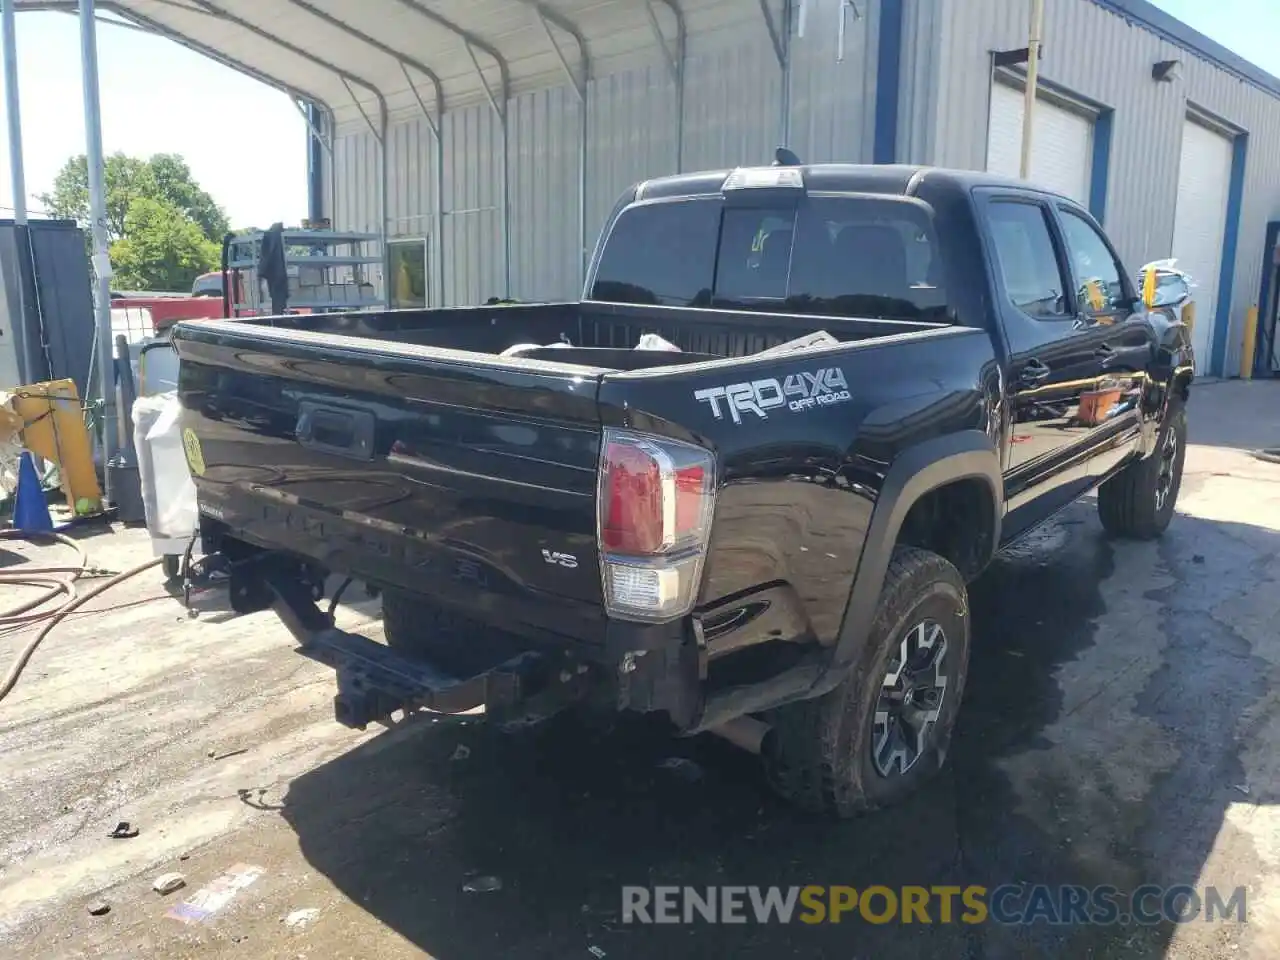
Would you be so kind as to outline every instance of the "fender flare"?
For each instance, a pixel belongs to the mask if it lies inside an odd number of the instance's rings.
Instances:
[[[812,695],[820,695],[838,685],[866,642],[900,529],[911,507],[926,494],[956,480],[976,479],[984,481],[991,491],[993,507],[992,554],[999,545],[1003,510],[1003,480],[999,457],[986,433],[976,430],[967,430],[915,444],[894,459],[879,492],[854,578],[839,635],[828,668],[815,684]]]

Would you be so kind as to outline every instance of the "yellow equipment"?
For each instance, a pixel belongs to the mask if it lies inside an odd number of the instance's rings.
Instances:
[[[1252,379],[1256,342],[1256,338],[1259,316],[1259,310],[1256,305],[1248,308],[1246,314],[1244,335],[1240,360],[1240,378],[1245,379]]]
[[[85,426],[81,403],[74,381],[64,379],[22,386],[10,391],[0,391],[0,440],[18,438],[22,446],[36,455],[57,465],[62,492],[77,515],[93,515],[102,511],[102,496],[93,462],[90,438]]]

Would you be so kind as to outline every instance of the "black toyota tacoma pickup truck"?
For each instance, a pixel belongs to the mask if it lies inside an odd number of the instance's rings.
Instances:
[[[1157,537],[1169,524],[1180,485],[1193,357],[1177,314],[1145,301],[1092,216],[1069,199],[979,174],[898,166],[780,165],[662,177],[629,188],[610,216],[588,269],[583,301],[189,322],[175,328],[186,450],[198,490],[204,550],[226,560],[236,610],[275,608],[309,655],[337,669],[337,719],[360,727],[424,709],[452,713],[482,707],[498,723],[531,722],[569,705],[665,714],[680,733],[712,731],[761,751],[773,784],[798,805],[846,816],[894,802],[941,766],[964,690],[971,635],[965,588],[1000,548],[1096,486],[1102,525],[1114,535]],[[362,581],[383,596],[385,644],[336,629],[318,603],[335,576]]]

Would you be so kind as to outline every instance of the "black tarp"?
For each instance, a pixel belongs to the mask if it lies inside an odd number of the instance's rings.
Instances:
[[[20,371],[26,383],[68,378],[74,381],[82,398],[88,395],[88,376],[93,355],[94,315],[89,268],[84,233],[73,221],[31,220],[26,227],[19,227],[11,220],[0,220],[0,268],[4,294],[0,309],[8,312],[5,325],[15,338]]]

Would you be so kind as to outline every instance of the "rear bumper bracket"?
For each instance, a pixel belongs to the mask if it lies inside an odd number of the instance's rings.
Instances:
[[[286,571],[263,571],[274,595],[273,610],[299,643],[299,653],[335,669],[338,689],[335,699],[335,718],[345,726],[363,730],[371,723],[393,724],[394,713],[424,710],[457,715],[481,707],[505,722],[520,722],[522,708],[542,715],[569,701],[572,690],[547,689],[550,672],[546,656],[532,652],[523,653],[484,672],[464,679],[446,674],[424,661],[408,658],[378,642],[337,628],[330,617],[318,607],[307,584]]]

